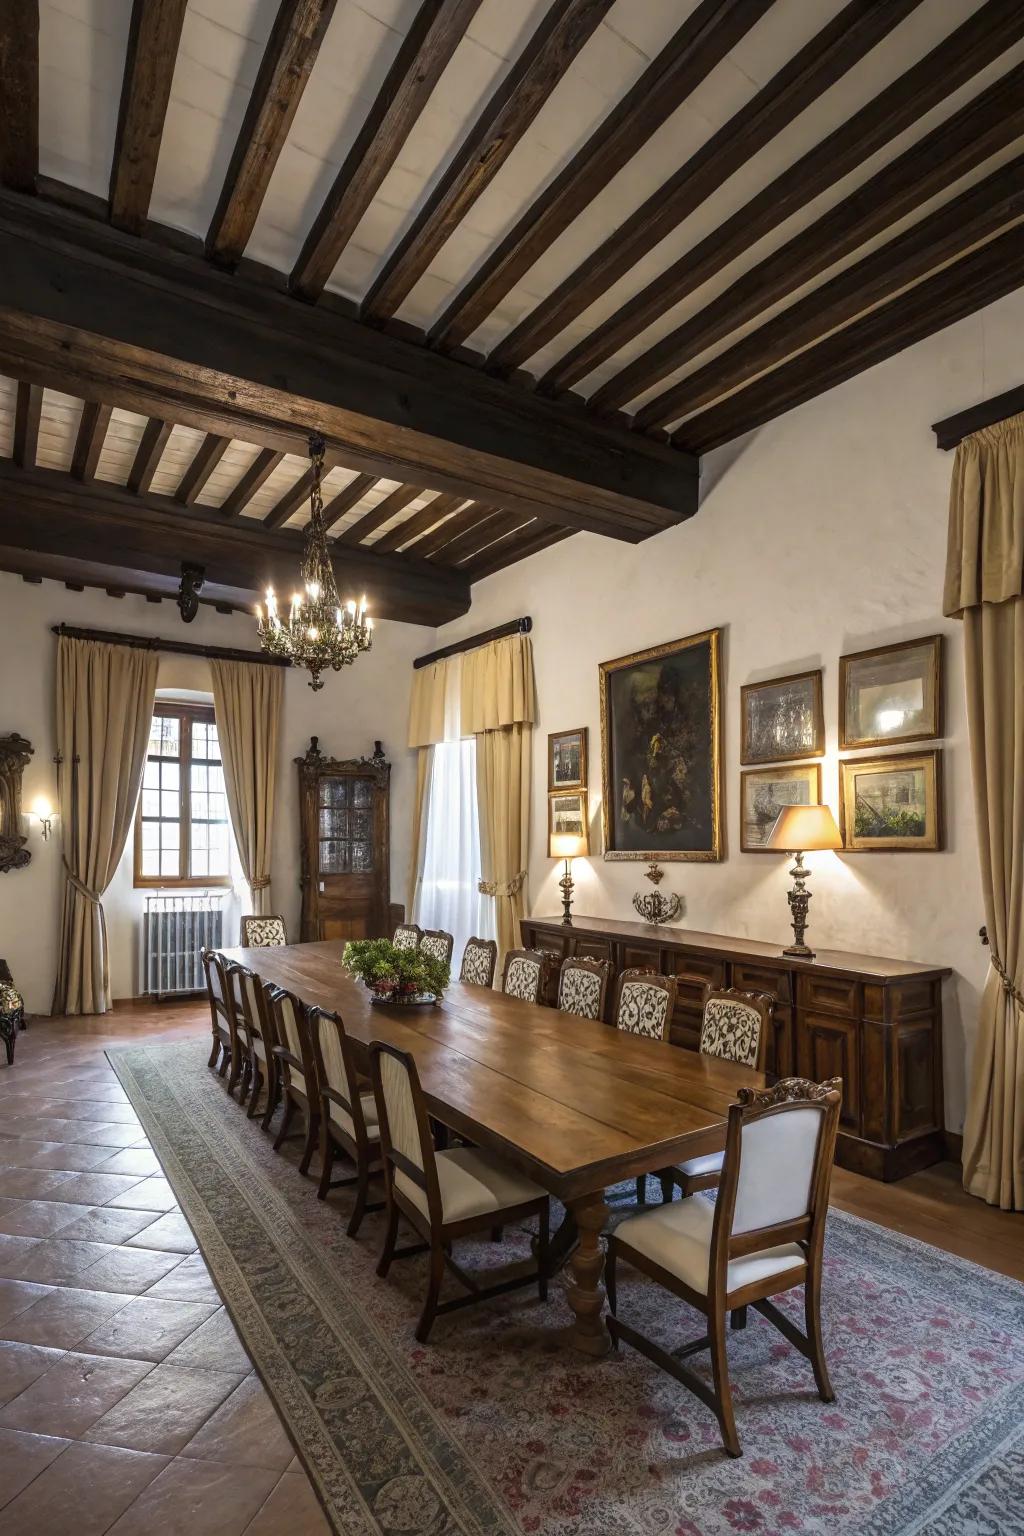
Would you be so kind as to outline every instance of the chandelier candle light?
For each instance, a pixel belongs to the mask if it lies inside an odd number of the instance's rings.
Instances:
[[[293,594],[287,620],[281,618],[272,586],[267,588],[265,606],[255,606],[261,647],[269,655],[285,658],[307,669],[311,674],[309,686],[316,692],[324,686],[320,673],[329,667],[338,672],[372,646],[373,620],[367,616],[365,596],[358,606],[352,599],[342,606],[338,593],[323,521],[322,480],[325,443],[321,435],[312,433],[308,442],[313,476],[310,498],[310,513],[301,570],[305,595]]]

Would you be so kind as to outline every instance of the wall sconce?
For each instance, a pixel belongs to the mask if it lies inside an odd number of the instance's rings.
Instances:
[[[52,831],[52,821],[56,814],[46,797],[39,797],[33,804],[31,813],[39,822],[43,839],[47,841]]]

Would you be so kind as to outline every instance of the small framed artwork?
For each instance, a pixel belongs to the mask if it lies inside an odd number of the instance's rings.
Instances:
[[[743,765],[776,762],[820,756],[824,753],[824,725],[821,669],[741,687],[741,760]]]
[[[548,798],[549,819],[549,835],[566,835],[586,837],[588,829],[588,812],[586,790],[571,792],[550,794]]]
[[[939,851],[943,845],[941,750],[840,760],[840,817],[844,848],[849,851],[885,851],[922,852]]]
[[[549,792],[579,788],[585,789],[587,784],[588,730],[584,727],[548,735]]]
[[[933,636],[847,655],[840,658],[839,685],[839,746],[853,748],[932,739],[942,736],[942,635]]]
[[[819,762],[800,766],[754,769],[741,773],[741,826],[740,847],[742,852],[768,852],[765,844],[781,810],[788,805],[817,805],[821,803],[822,774]]]

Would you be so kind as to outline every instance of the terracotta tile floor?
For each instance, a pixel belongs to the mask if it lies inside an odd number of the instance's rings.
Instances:
[[[170,1039],[209,1028],[201,1007],[173,1005],[91,1020],[37,1020],[19,1038],[13,1070],[0,1069],[0,1536],[149,1536],[156,1530],[167,1536],[327,1536],[328,1528],[309,1483],[210,1279],[193,1237],[131,1107],[103,1055],[105,1047],[147,1038]]]

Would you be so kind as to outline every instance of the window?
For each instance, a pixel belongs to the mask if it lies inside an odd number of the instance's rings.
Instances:
[[[213,708],[161,703],[154,713],[136,822],[135,855],[135,886],[194,886],[230,885],[230,831],[220,750]]]
[[[494,902],[480,893],[477,886],[481,871],[480,839],[476,783],[476,743],[473,737],[439,743],[433,747],[425,826],[422,875],[414,919],[424,927],[441,928],[454,934],[456,955],[460,955],[469,937],[494,938]]]

